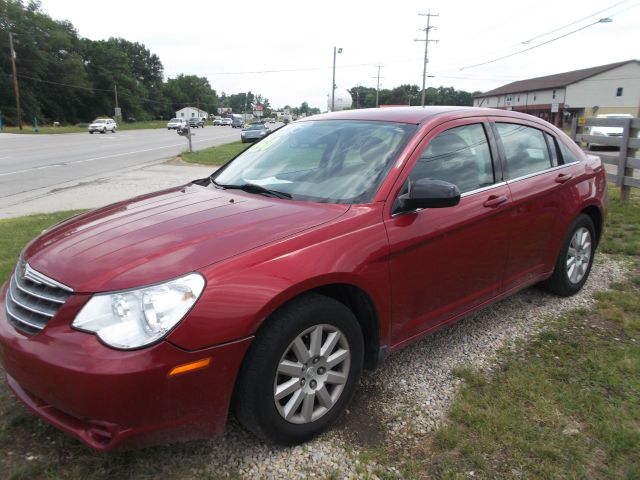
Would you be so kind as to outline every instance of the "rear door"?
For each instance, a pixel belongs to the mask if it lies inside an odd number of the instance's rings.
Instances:
[[[513,205],[510,221],[512,225],[512,232],[510,240],[509,261],[506,268],[505,285],[506,290],[517,289],[540,280],[552,270],[561,244],[565,234],[562,218],[563,206],[574,204],[569,198],[571,186],[577,178],[576,163],[564,163],[553,132],[535,123],[502,118],[496,118],[493,126],[501,156],[504,175],[511,194]]]
[[[423,140],[397,182],[391,195],[394,200],[406,191],[408,180],[414,181],[421,178],[444,180],[457,185],[463,196],[456,207],[426,209],[398,214],[391,208],[385,221],[390,244],[390,269],[393,305],[392,342],[396,347],[434,328],[455,318],[494,297],[500,292],[506,263],[510,226],[507,218],[511,201],[509,189],[503,181],[499,163],[495,157],[495,148],[491,148],[493,137],[488,123],[481,118],[450,121],[431,131]]]

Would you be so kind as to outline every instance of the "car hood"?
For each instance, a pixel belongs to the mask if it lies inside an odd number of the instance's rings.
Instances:
[[[93,127],[97,127],[106,126],[106,124],[100,123],[92,123],[88,126]]]
[[[309,203],[280,199],[235,191],[231,192],[191,184],[119,203],[70,219],[47,230],[25,249],[24,258],[34,269],[80,292],[90,293],[131,288],[167,280],[333,220],[345,213],[350,206]]]

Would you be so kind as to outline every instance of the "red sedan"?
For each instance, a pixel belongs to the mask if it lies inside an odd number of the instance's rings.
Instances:
[[[243,425],[264,439],[288,445],[305,441],[326,429],[342,412],[352,396],[363,368],[373,368],[389,353],[514,292],[537,283],[564,297],[578,292],[586,282],[605,220],[607,199],[605,172],[599,158],[587,156],[557,128],[535,117],[500,110],[453,107],[417,107],[345,111],[300,120],[259,141],[205,180],[112,205],[68,220],[44,232],[27,246],[0,297],[0,354],[11,390],[35,413],[94,448],[102,450],[218,434],[223,431],[230,407]]]

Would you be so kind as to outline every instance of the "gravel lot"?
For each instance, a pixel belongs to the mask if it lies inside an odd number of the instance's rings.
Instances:
[[[353,478],[367,476],[371,478],[384,471],[387,477],[400,477],[399,472],[392,467],[365,463],[359,459],[359,453],[366,448],[380,445],[407,446],[438,425],[452,402],[460,382],[451,372],[455,367],[471,367],[489,371],[494,367],[498,350],[540,332],[547,320],[574,309],[591,307],[594,303],[593,292],[607,290],[609,283],[623,279],[626,269],[624,264],[598,254],[590,279],[581,293],[571,298],[559,298],[531,288],[509,298],[390,356],[377,371],[364,374],[353,404],[333,430],[306,445],[290,448],[283,448],[262,444],[231,420],[226,434],[219,439],[198,443],[198,450],[212,452],[208,472],[193,472],[256,478]]]

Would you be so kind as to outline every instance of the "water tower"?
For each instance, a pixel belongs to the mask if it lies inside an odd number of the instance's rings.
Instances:
[[[352,107],[353,100],[351,94],[346,90],[336,89],[335,93],[334,106],[334,111],[338,111],[350,108]],[[331,112],[331,93],[328,96],[328,101],[327,110]]]

